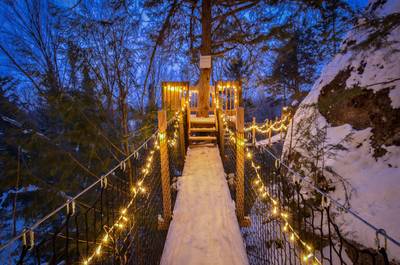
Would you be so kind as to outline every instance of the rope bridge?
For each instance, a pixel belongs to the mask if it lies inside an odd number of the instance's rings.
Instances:
[[[279,136],[282,140],[288,127],[293,125],[290,112],[284,110],[281,118],[259,124],[253,119],[252,123],[244,124],[244,109],[240,107],[240,84],[236,82],[218,82],[210,97],[216,122],[215,131],[218,148],[229,185],[248,258],[249,264],[390,264],[386,251],[388,240],[396,246],[400,244],[383,230],[369,223],[356,213],[330,196],[325,189],[316,186],[306,177],[299,174],[290,167],[290,161],[281,158],[279,148],[272,144],[272,137]],[[164,83],[163,102],[164,110],[158,112],[158,130],[124,159],[82,191],[26,229],[22,233],[0,247],[0,262],[9,261],[18,264],[159,264],[163,252],[169,226],[172,219],[172,210],[175,203],[178,177],[182,175],[189,140],[191,112],[196,108],[189,100],[190,91],[187,82]],[[335,221],[337,211],[347,212],[368,226],[377,237],[377,249],[365,248],[344,236]],[[268,145],[258,145],[256,140],[268,138]],[[167,121],[167,114],[173,117]],[[126,173],[130,168],[132,176]],[[203,161],[206,169],[207,161]]]

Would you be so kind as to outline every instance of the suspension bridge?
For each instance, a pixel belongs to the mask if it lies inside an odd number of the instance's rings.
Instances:
[[[0,247],[1,261],[20,264],[241,264],[392,264],[387,255],[388,246],[400,247],[399,242],[384,231],[333,198],[321,188],[291,168],[288,159],[280,158],[280,151],[273,142],[283,141],[288,127],[294,123],[290,111],[284,108],[281,118],[257,124],[255,119],[250,123],[245,123],[240,81],[218,81],[210,92],[208,117],[197,117],[199,105],[198,90],[185,82],[163,82],[162,87],[162,109],[158,113],[158,128],[152,135],[125,158],[87,187]],[[344,211],[369,228],[370,233],[376,236],[376,248],[366,248],[344,236],[335,220],[336,211]],[[315,198],[306,197],[303,192],[305,188],[314,192]],[[133,181],[126,175],[127,167],[132,169]],[[260,139],[265,139],[265,145],[256,144]]]

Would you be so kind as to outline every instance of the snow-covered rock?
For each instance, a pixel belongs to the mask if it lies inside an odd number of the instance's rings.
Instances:
[[[367,10],[367,19],[359,20],[358,24],[347,36],[341,50],[325,68],[308,95],[301,103],[294,116],[293,138],[289,127],[283,150],[283,156],[287,155],[291,142],[294,152],[292,165],[306,175],[314,168],[324,168],[324,177],[334,189],[330,194],[359,214],[369,222],[383,229],[395,239],[400,240],[400,168],[400,0],[376,0],[369,3]],[[342,232],[366,247],[375,248],[375,232],[348,214],[342,213],[337,220]],[[388,252],[391,259],[400,260],[400,247],[388,242]]]

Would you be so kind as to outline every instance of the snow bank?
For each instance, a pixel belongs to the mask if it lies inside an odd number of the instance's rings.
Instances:
[[[381,146],[387,151],[383,156],[375,157],[372,142],[374,135],[370,128],[356,130],[349,124],[345,124],[335,127],[328,123],[326,118],[322,115],[317,103],[320,98],[322,89],[331,83],[340,72],[346,70],[352,70],[345,83],[346,89],[357,87],[376,93],[384,89],[389,89],[389,95],[392,109],[400,109],[400,27],[396,26],[378,38],[382,41],[378,46],[373,43],[366,45],[361,45],[378,31],[382,29],[361,24],[348,34],[340,53],[335,56],[331,63],[326,66],[307,97],[303,100],[294,116],[294,130],[292,142],[295,150],[305,157],[312,158],[312,151],[304,147],[300,142],[304,142],[305,136],[300,131],[300,122],[306,120],[314,120],[308,125],[309,141],[316,136],[318,131],[326,130],[325,149],[332,148],[325,157],[325,169],[329,168],[336,173],[336,177],[326,172],[336,189],[331,195],[344,203],[347,197],[350,208],[358,213],[369,222],[383,229],[395,239],[400,240],[400,196],[399,192],[400,182],[400,147],[395,145]],[[348,214],[341,214],[337,219],[343,232],[347,237],[360,243],[367,247],[376,248],[375,241],[375,232]],[[368,8],[372,16],[384,17],[396,13],[400,13],[400,1],[396,0],[372,1]],[[400,248],[389,242],[388,251],[390,257],[400,261]],[[283,155],[288,151],[291,133],[289,128],[284,146]]]
[[[280,134],[277,134],[271,137],[271,144],[278,143],[276,142],[281,142],[281,138]],[[261,140],[256,142],[256,146],[264,146],[269,144],[270,142],[268,138]]]
[[[214,147],[192,147],[188,151],[182,178],[179,182],[179,190],[174,209],[173,218],[168,233],[161,261],[161,265],[191,265],[198,264],[239,265],[248,264],[246,252],[235,213],[235,207],[230,195],[218,149]]]

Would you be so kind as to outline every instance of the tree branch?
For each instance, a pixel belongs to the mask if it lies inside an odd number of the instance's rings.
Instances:
[[[165,19],[161,29],[159,32],[158,36],[154,45],[152,51],[148,68],[146,74],[145,78],[144,83],[143,91],[141,99],[141,109],[143,113],[144,98],[145,93],[148,80],[150,74],[154,59],[158,46],[162,45],[163,41],[164,41],[165,33],[170,25],[171,18],[172,18],[175,12],[178,5],[177,0],[174,0],[174,1],[171,6]]]
[[[244,5],[235,9],[233,9],[223,14],[217,16],[213,18],[213,22],[215,22],[226,19],[228,17],[233,15],[237,13],[251,8],[259,4],[260,1],[256,0],[258,1],[252,1],[250,4]]]

